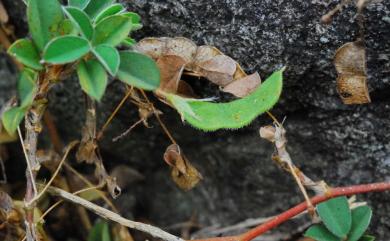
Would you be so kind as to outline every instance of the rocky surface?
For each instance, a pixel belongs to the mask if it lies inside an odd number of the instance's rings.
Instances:
[[[338,1],[298,0],[147,0],[125,1],[129,8],[140,13],[146,27],[137,34],[137,39],[146,36],[184,36],[192,39],[198,44],[214,45],[241,63],[248,72],[258,71],[264,78],[282,66],[287,66],[284,91],[281,100],[272,112],[281,119],[286,116],[285,126],[288,132],[289,150],[297,165],[313,179],[324,179],[331,185],[344,185],[386,180],[390,180],[390,99],[387,93],[390,89],[390,1],[376,1],[366,8],[366,40],[368,56],[369,87],[372,103],[368,105],[354,106],[343,105],[336,91],[336,75],[332,62],[334,51],[344,43],[355,39],[357,27],[354,21],[356,10],[354,6],[349,6],[328,25],[320,24],[320,17],[334,7]],[[137,128],[127,137],[116,144],[109,141],[137,120],[137,110],[129,103],[121,111],[109,129],[101,145],[106,163],[110,168],[120,163],[133,167],[146,176],[145,180],[125,190],[118,202],[126,215],[145,218],[162,227],[188,220],[194,213],[202,225],[228,225],[250,218],[273,215],[302,200],[292,178],[274,165],[270,157],[273,151],[272,145],[260,139],[258,135],[259,127],[272,121],[264,115],[248,127],[237,131],[220,131],[212,133],[203,133],[181,123],[179,116],[169,108],[159,105],[165,114],[163,118],[189,159],[197,166],[204,176],[203,182],[191,192],[181,192],[169,178],[169,169],[163,161],[162,155],[169,142],[155,121],[151,121],[153,129]],[[83,97],[75,79],[70,79],[56,87],[51,94],[51,111],[55,116],[62,136],[66,142],[78,137],[83,119]],[[369,202],[375,211],[370,232],[378,236],[378,240],[390,240],[390,199],[388,194],[372,194],[358,197]],[[11,95],[16,72],[4,54],[0,57],[0,105]],[[100,117],[99,122],[103,122],[123,95],[123,88],[120,83],[113,82],[99,107]],[[21,37],[25,34],[23,7],[12,0],[3,0],[6,7],[11,10],[11,20]],[[193,79],[195,89],[216,96],[215,89],[205,82],[196,83]]]

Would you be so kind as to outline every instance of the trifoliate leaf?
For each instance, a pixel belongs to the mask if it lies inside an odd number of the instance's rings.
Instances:
[[[347,241],[357,241],[364,233],[367,229],[371,220],[372,215],[372,211],[370,207],[366,206],[362,206],[356,208],[352,210],[352,226],[350,232],[349,232]]]
[[[107,44],[113,46],[113,47],[121,43],[125,39],[126,39],[130,32],[132,28],[132,23],[130,19],[126,17],[118,15],[114,15],[106,18],[101,21],[97,25],[95,29],[95,35],[93,40],[93,44],[96,45],[103,44]]]
[[[86,61],[82,60],[79,64],[77,70],[78,75],[81,87],[89,96],[98,101],[101,99],[104,94],[107,84],[107,79],[108,77],[106,72],[102,65],[96,60],[92,60]]]
[[[64,37],[59,37],[51,41],[46,48],[44,52],[43,58],[45,62],[53,64],[62,64],[69,63],[75,61],[83,56],[89,52],[90,46],[87,40],[80,37],[74,36],[62,36]]]
[[[147,90],[154,90],[158,88],[160,84],[160,72],[155,62],[149,57],[145,55],[139,53],[127,51],[120,52],[120,66],[118,71],[117,76],[120,80],[130,85]]]
[[[112,4],[116,0],[91,0],[84,10],[92,19],[96,19],[94,18],[104,9],[108,6]]]
[[[241,99],[226,103],[213,103],[192,99],[185,98],[172,94],[167,94],[167,98],[171,103],[188,123],[197,128],[207,131],[212,131],[220,129],[235,129],[244,127],[254,120],[257,116],[271,109],[279,99],[282,89],[283,70],[279,70],[273,74],[251,94]]]
[[[44,68],[43,67],[40,63],[40,58],[38,50],[37,50],[32,41],[25,39],[20,39],[13,43],[8,50],[8,53],[14,57],[20,62],[26,66],[37,70],[41,70]]]
[[[29,30],[35,43],[39,50],[43,50],[48,42],[52,39],[60,35],[58,31],[62,22],[64,18],[61,7],[60,3],[56,0],[29,0],[27,7],[27,14],[28,20]]]
[[[88,39],[92,39],[94,31],[91,21],[88,15],[84,12],[78,8],[74,7],[65,7],[67,8],[63,8],[65,13],[72,22],[80,31],[83,36]]]
[[[352,219],[347,198],[345,196],[341,197],[334,198],[322,203],[317,206],[317,211],[323,222],[330,232],[331,231],[335,235],[341,238],[346,238],[351,228]]]
[[[96,47],[95,48],[93,52],[100,62],[112,76],[115,76],[118,71],[120,62],[120,58],[119,53],[117,49],[108,45],[100,45]]]

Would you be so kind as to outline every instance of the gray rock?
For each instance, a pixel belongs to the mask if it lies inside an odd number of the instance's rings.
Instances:
[[[356,38],[357,27],[354,21],[356,10],[352,5],[336,16],[331,25],[321,25],[320,17],[334,7],[339,1],[259,0],[240,1],[236,0],[135,0],[126,2],[128,7],[141,15],[145,26],[136,36],[183,36],[193,39],[196,43],[213,45],[240,62],[248,72],[257,71],[265,78],[281,66],[287,66],[284,91],[281,100],[272,112],[281,119],[286,116],[286,127],[289,139],[288,148],[297,165],[313,179],[326,181],[333,186],[390,180],[390,121],[389,117],[390,63],[390,1],[377,1],[366,8],[366,40],[368,56],[369,87],[372,103],[368,105],[354,106],[343,105],[336,91],[336,74],[332,62],[333,55],[339,46]],[[159,226],[163,227],[188,220],[194,212],[202,225],[229,225],[246,219],[276,214],[303,200],[292,177],[275,166],[271,159],[273,147],[258,137],[258,128],[272,121],[263,115],[248,127],[237,131],[219,131],[211,133],[203,133],[181,123],[179,116],[172,109],[157,104],[165,114],[163,118],[188,157],[202,172],[204,180],[197,188],[187,193],[179,190],[169,178],[169,169],[162,159],[163,153],[169,142],[154,120],[152,129],[138,127],[128,137],[117,143],[111,143],[111,138],[119,134],[138,119],[137,109],[129,103],[121,111],[106,134],[101,146],[106,163],[110,167],[120,164],[130,165],[145,176],[146,180],[128,191],[136,196],[135,209],[123,208],[123,213],[147,218]],[[68,141],[80,136],[84,107],[82,94],[74,78],[58,85],[51,93],[51,112],[55,115],[62,137]],[[366,200],[375,210],[370,232],[382,240],[390,240],[390,199],[388,194],[359,195],[359,200]],[[119,82],[112,82],[99,108],[99,122],[103,122],[124,94],[123,87]],[[2,55],[1,60],[1,80],[1,104],[8,96],[14,85],[4,79],[15,79],[13,69]],[[219,95],[209,83],[191,80],[196,90],[209,95]],[[25,29],[21,11],[12,10],[11,19],[18,29]],[[123,207],[128,207],[126,198],[121,198],[118,203]],[[15,3],[11,0],[4,0],[7,7]],[[294,220],[291,230],[298,225]],[[22,37],[26,32],[19,32]]]

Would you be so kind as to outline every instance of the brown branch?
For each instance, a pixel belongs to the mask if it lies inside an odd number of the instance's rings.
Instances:
[[[232,236],[221,237],[211,238],[192,240],[193,241],[249,241],[267,232],[292,218],[301,213],[307,210],[308,207],[307,202],[302,202],[294,207],[276,216],[270,220],[244,233],[238,235]],[[318,204],[326,201],[332,198],[340,196],[349,196],[359,194],[375,192],[379,192],[390,191],[390,182],[379,182],[381,183],[376,183],[359,185],[343,187],[331,188],[326,195],[318,195],[314,197],[310,200],[313,205],[317,205]]]

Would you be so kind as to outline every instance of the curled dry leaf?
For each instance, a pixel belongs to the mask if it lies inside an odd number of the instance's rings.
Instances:
[[[334,62],[338,74],[337,83],[337,88],[338,92],[342,99],[345,104],[363,104],[371,102],[367,86],[366,63],[366,53],[364,45],[360,40],[355,42],[350,42],[345,44],[337,50],[335,55]]]
[[[202,62],[198,64],[200,68],[200,74],[212,82],[218,85],[223,87],[232,82],[234,74],[236,71],[236,62],[231,58],[225,55],[217,55],[209,60]]]
[[[159,89],[165,92],[172,93],[177,93],[179,85],[180,79],[182,75],[186,62],[182,57],[175,55],[166,55],[159,57],[157,61],[157,64],[160,70],[161,80]]]
[[[202,176],[192,164],[188,160],[181,152],[180,147],[176,144],[171,144],[166,150],[164,154],[164,159],[166,163],[172,167],[171,175],[176,184],[182,189],[186,191],[190,190],[197,185],[202,178]]]
[[[276,127],[269,125],[269,126],[265,126],[260,128],[259,133],[261,138],[265,139],[271,142],[275,142]]]
[[[230,93],[236,96],[241,98],[246,96],[252,93],[261,83],[261,79],[260,75],[256,72],[256,73],[247,76],[237,80],[230,83],[222,89],[225,92]]]

